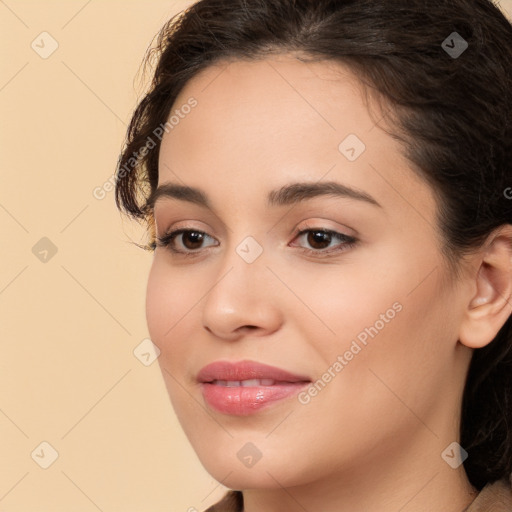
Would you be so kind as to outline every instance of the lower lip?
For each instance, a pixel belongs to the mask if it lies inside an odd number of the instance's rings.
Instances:
[[[256,413],[270,405],[289,397],[295,395],[310,384],[309,382],[303,382],[299,383],[289,383],[275,384],[271,386],[247,387],[238,386],[234,387],[222,386],[210,383],[202,383],[201,388],[204,398],[210,406],[221,413],[233,415],[248,415]]]

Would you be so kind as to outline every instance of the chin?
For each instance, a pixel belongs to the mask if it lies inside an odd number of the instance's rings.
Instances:
[[[204,466],[208,473],[216,480],[223,485],[231,489],[237,490],[252,489],[279,489],[283,486],[289,486],[289,484],[282,474],[273,472],[262,467],[258,468],[254,467],[250,469],[244,468],[234,468],[233,466],[227,465],[219,467],[216,463],[209,467],[205,464]],[[296,485],[294,482],[290,485]]]
[[[245,444],[232,440],[232,446],[223,450],[211,451],[195,451],[206,471],[216,480],[226,487],[237,490],[262,488],[267,489],[279,489],[283,487],[291,487],[304,484],[315,479],[318,475],[309,468],[298,466],[297,461],[289,463],[295,459],[292,455],[277,451],[272,455],[263,453],[257,461],[256,451],[248,445],[241,449]],[[261,452],[265,452],[265,448],[262,448]],[[251,452],[253,457],[251,461]]]

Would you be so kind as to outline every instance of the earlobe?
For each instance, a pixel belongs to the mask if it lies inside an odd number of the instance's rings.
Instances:
[[[459,335],[459,342],[471,348],[482,348],[493,340],[512,312],[512,225],[505,225],[491,234],[487,242],[477,256],[479,265],[476,274],[473,278],[476,290],[471,297],[461,323]]]

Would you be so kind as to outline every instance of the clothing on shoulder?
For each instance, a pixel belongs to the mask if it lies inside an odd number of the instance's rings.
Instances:
[[[488,484],[483,488],[469,507],[465,512],[512,512],[512,474],[508,477]],[[203,512],[244,512],[243,503],[243,493],[240,491],[229,490],[221,500]]]

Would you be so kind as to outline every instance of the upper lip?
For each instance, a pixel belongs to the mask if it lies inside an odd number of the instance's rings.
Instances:
[[[255,379],[271,379],[280,382],[311,382],[307,376],[293,374],[280,368],[248,360],[238,362],[222,361],[217,361],[207,365],[200,370],[197,376],[197,380],[203,383],[212,382],[216,380],[229,381],[239,381]]]

